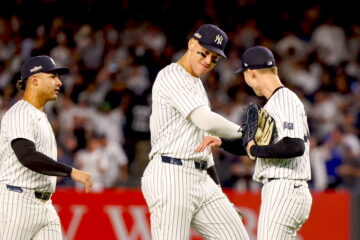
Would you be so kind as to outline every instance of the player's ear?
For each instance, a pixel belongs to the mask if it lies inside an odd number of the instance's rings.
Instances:
[[[191,38],[188,42],[188,49],[192,50],[193,49],[196,47],[196,42],[198,41],[193,38]]]
[[[248,76],[252,79],[256,77],[258,73],[255,71],[257,70],[249,69],[246,71],[248,72]]]
[[[34,86],[38,86],[39,82],[39,80],[37,76],[35,75],[37,74],[30,76],[28,80],[30,84],[30,85]]]

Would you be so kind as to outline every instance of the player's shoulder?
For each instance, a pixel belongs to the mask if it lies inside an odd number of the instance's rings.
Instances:
[[[290,108],[297,109],[301,111],[305,111],[304,106],[304,105],[296,93],[289,89],[285,87],[283,87],[277,91],[270,99],[267,103],[266,105],[267,105],[265,109],[272,108],[274,107],[279,110],[282,109],[281,111],[285,111]]]
[[[9,111],[13,112],[22,111],[31,112],[29,111],[34,111],[35,107],[33,106],[28,102],[24,100],[20,100],[15,103],[9,110]]]
[[[172,63],[168,65],[161,70],[158,75],[158,79],[165,81],[177,79],[184,76],[185,75],[185,71],[179,64],[175,63]]]
[[[286,89],[287,93],[288,92],[289,99],[293,101],[297,104],[299,105],[303,105],[302,101],[301,100],[297,94],[291,90],[287,88]]]
[[[29,114],[31,114],[34,110],[35,108],[29,103],[23,100],[19,100],[12,106],[10,108],[4,115],[3,119],[5,120],[9,118],[11,119],[14,117],[23,115],[23,116],[27,115],[29,118]]]
[[[294,101],[297,102],[301,102],[299,98],[296,93],[289,89],[290,88],[283,87],[277,91],[272,98],[277,101],[284,101],[284,100],[288,102]]]

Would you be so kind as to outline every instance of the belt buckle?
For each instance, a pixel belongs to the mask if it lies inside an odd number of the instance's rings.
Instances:
[[[42,192],[36,191],[35,193],[35,197],[41,200],[41,201],[45,201],[44,202],[50,199],[51,193],[46,192]]]
[[[200,163],[200,167],[203,171],[204,170],[207,168],[207,162],[204,161]]]
[[[45,200],[46,198],[45,193],[43,192],[41,192],[40,198],[41,200]]]
[[[207,167],[207,162],[205,161],[199,161],[195,162],[195,167],[201,170],[205,170]]]

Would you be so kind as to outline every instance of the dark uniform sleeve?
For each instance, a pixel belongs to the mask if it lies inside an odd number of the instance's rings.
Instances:
[[[11,146],[14,152],[21,164],[30,169],[34,171],[45,175],[54,176],[61,176],[66,177],[71,176],[72,168],[64,164],[58,162],[40,152],[36,151],[35,145],[32,141],[22,138],[18,138],[11,141]]]
[[[262,146],[256,145],[251,147],[250,151],[251,155],[256,156],[254,157],[269,158],[292,158],[296,157],[301,156],[304,154],[305,148],[304,140],[299,138],[293,138],[285,137],[275,144],[265,145],[267,146]]]
[[[220,147],[224,149],[226,151],[236,155],[247,155],[246,149],[243,146],[243,138],[227,139],[221,138],[222,143]]]

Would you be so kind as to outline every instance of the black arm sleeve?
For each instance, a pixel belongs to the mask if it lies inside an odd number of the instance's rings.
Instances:
[[[72,168],[68,166],[58,162],[52,159],[44,154],[40,152],[36,151],[35,145],[32,141],[25,139],[21,138],[17,138],[11,142],[11,146],[15,153],[15,154],[20,162],[22,164],[26,167],[34,171],[45,175],[56,176],[70,176]]]
[[[208,175],[212,178],[217,185],[220,185],[220,180],[219,180],[215,166],[215,165],[212,166],[207,169],[207,171]]]
[[[220,147],[224,149],[226,151],[236,155],[247,155],[246,149],[243,146],[243,138],[227,139],[221,138],[222,143]]]
[[[299,138],[293,138],[285,137],[275,144],[265,145],[267,146],[262,146],[256,145],[251,147],[250,151],[251,155],[256,156],[254,157],[269,158],[292,158],[297,157],[303,155],[303,154],[305,150],[305,145],[303,140]]]

